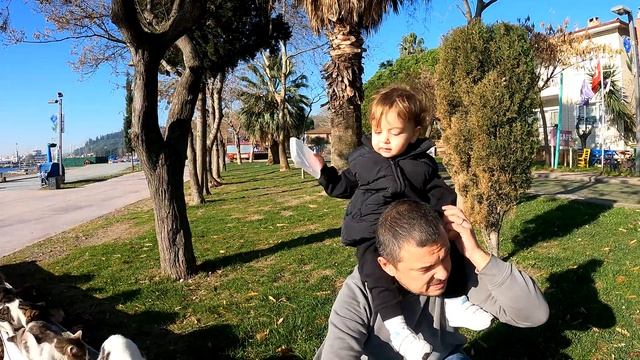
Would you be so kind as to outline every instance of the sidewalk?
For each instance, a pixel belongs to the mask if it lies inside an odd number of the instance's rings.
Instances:
[[[640,209],[640,178],[636,177],[613,177],[601,176],[598,172],[588,173],[558,172],[538,171],[533,174],[533,182],[529,193],[585,201],[613,207],[623,207]]]

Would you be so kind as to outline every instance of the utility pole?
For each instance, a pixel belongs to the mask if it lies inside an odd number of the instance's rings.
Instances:
[[[65,171],[63,165],[63,159],[62,134],[64,130],[63,107],[62,103],[63,93],[61,92],[57,92],[57,99],[48,101],[49,104],[58,104],[59,108],[58,121],[58,145],[57,143],[58,151],[58,161],[60,165],[61,172],[62,182],[64,182]]]
[[[634,23],[635,21],[631,10],[625,6],[620,5],[610,8],[612,12],[620,16],[627,15],[631,41],[632,43],[632,59],[635,90],[635,107],[636,129],[636,139],[635,162],[635,175],[640,177],[640,72],[640,65],[638,57],[638,41]]]

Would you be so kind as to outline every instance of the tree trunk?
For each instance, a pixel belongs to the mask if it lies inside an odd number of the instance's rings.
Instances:
[[[280,171],[286,171],[290,170],[290,168],[286,152],[286,144],[285,137],[281,135],[279,143],[278,144],[278,151],[280,162]]]
[[[486,245],[487,245],[487,249],[493,256],[499,257],[499,230],[491,229],[483,229],[481,232]]]
[[[220,156],[220,148],[216,144],[220,131],[220,127],[223,119],[222,104],[222,94],[225,78],[225,73],[222,72],[215,75],[214,78],[209,87],[209,95],[212,105],[210,108],[211,129],[209,134],[208,145],[211,156],[211,168],[212,182],[218,186],[221,186],[221,168],[219,160]]]
[[[158,124],[157,101],[158,87],[157,74],[159,66],[159,56],[155,57],[147,51],[139,50],[131,53],[136,69],[134,87],[132,136],[135,148],[146,176],[154,208],[156,234],[159,248],[161,271],[175,279],[185,279],[196,273],[196,262],[192,244],[192,237],[188,220],[184,191],[183,177],[188,139],[191,128],[191,122],[197,98],[200,69],[191,65],[179,80],[171,102],[171,107],[164,138]]]
[[[200,182],[200,191],[202,198],[205,193],[210,194],[208,187],[207,164],[207,158],[206,154],[207,146],[207,103],[206,84],[203,80],[200,91],[200,115],[198,119],[198,142],[196,150],[197,166],[197,171]]]
[[[268,165],[273,165],[278,164],[280,163],[279,150],[278,142],[274,141],[276,140],[271,140],[271,142],[268,149],[268,154],[269,158],[267,162]]]
[[[236,150],[236,163],[238,164],[242,164],[241,149],[241,145],[239,132],[235,131],[234,130],[234,135]]]
[[[110,13],[111,21],[118,27],[129,48],[135,69],[131,136],[134,149],[137,153],[146,176],[154,209],[155,226],[158,245],[161,271],[175,279],[190,278],[196,271],[196,261],[192,245],[192,236],[187,215],[183,179],[188,141],[202,74],[202,69],[193,44],[186,34],[197,23],[204,12],[205,1],[199,0],[186,0],[175,3],[170,15],[163,24],[161,32],[154,33],[141,24],[141,15],[134,1],[112,0]],[[166,51],[173,43],[181,50],[185,66],[184,73],[179,79],[172,97],[164,135],[160,130],[158,118],[158,73],[160,62]]]
[[[249,158],[249,162],[252,163],[254,162],[254,151],[256,144],[254,139],[252,139],[251,142],[251,148]]]
[[[221,168],[219,158],[220,160],[220,156],[219,152],[220,152],[219,142],[216,138],[213,145],[212,158],[212,165],[213,179],[219,181],[220,177],[221,170],[219,169]]]
[[[543,102],[541,96],[539,96],[539,112],[541,117],[543,130],[543,151],[547,167],[552,167],[551,160],[551,153],[552,149],[550,149],[549,144],[549,140],[547,128],[546,113],[545,115]]]
[[[331,60],[323,68],[323,77],[327,82],[327,89],[331,113],[331,157],[332,165],[339,169],[347,168],[347,157],[360,143],[362,133],[361,116],[361,106],[363,97],[362,76],[363,71],[362,58],[364,40],[358,26],[351,27],[343,23],[336,23],[327,35],[330,42],[330,52]]]
[[[221,172],[222,170],[226,171],[226,159],[227,155],[226,150],[226,145],[224,142],[223,136],[220,134],[218,134],[218,154],[219,168]]]
[[[200,205],[206,203],[202,192],[201,183],[198,176],[197,165],[197,159],[195,147],[194,142],[194,137],[193,132],[189,135],[188,143],[187,160],[189,172],[190,181],[191,203],[193,205]]]

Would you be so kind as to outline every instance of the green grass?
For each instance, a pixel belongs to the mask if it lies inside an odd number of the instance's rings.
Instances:
[[[105,181],[122,175],[131,173],[132,172],[131,168],[126,168],[114,174],[102,176],[95,177],[90,179],[86,179],[73,181],[67,181],[61,184],[61,188],[66,189],[83,187],[90,184]],[[134,171],[141,171],[140,165],[134,165]]]
[[[65,309],[68,327],[82,326],[87,341],[96,348],[108,334],[122,333],[137,342],[150,359],[193,359],[197,358],[226,359],[256,359],[285,358],[290,351],[305,359],[311,358],[323,339],[331,306],[342,281],[355,265],[354,250],[340,245],[339,230],[346,202],[327,197],[312,178],[301,179],[299,170],[284,173],[262,164],[230,165],[224,176],[225,185],[214,190],[204,206],[188,208],[199,274],[189,281],[172,282],[158,272],[158,253],[149,201],[145,201],[49,239],[0,260],[0,271],[14,284],[34,283],[48,302]],[[530,198],[523,201],[504,225],[502,253],[537,279],[551,306],[551,318],[547,324],[537,329],[515,329],[499,324],[479,333],[467,333],[471,341],[466,349],[478,359],[631,358],[640,354],[640,235],[640,212],[621,208],[611,209],[591,204],[544,198]]]

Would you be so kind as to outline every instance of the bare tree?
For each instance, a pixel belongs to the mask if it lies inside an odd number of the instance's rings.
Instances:
[[[476,19],[480,20],[484,11],[498,0],[487,0],[489,1],[481,0],[476,0],[476,4],[474,9],[472,10],[468,0],[461,0],[464,7],[464,9],[458,5],[458,7],[465,17],[468,23],[470,23]]]
[[[191,229],[188,221],[184,193],[183,174],[189,135],[191,131],[191,122],[199,92],[202,70],[192,42],[186,34],[194,25],[204,10],[204,0],[174,0],[165,20],[153,16],[153,9],[142,9],[137,7],[135,2],[122,0],[112,0],[110,18],[118,26],[129,49],[135,71],[131,137],[147,179],[154,207],[156,233],[160,254],[161,270],[176,279],[183,279],[192,276],[196,270],[196,261],[193,250]],[[182,53],[185,69],[173,94],[164,134],[160,129],[158,121],[158,72],[161,60],[166,52],[175,43]]]

